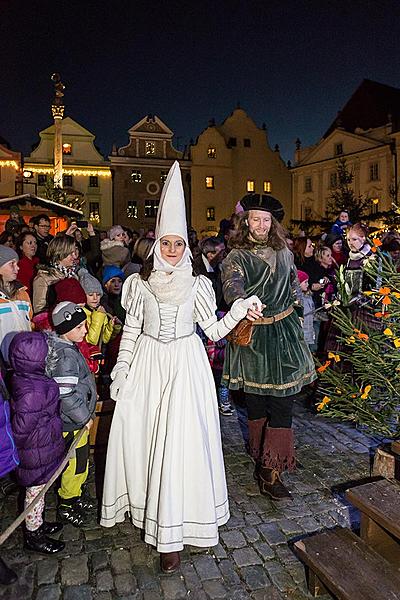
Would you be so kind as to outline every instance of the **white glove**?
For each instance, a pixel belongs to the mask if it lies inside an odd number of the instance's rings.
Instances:
[[[112,382],[110,386],[110,397],[116,402],[118,398],[126,381],[128,373],[123,369],[119,369],[115,374]]]
[[[233,318],[238,321],[245,318],[249,308],[254,309],[261,311],[262,309],[262,303],[260,299],[255,295],[248,298],[236,300],[232,305],[230,312]]]

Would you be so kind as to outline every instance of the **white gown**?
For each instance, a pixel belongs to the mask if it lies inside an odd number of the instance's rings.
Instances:
[[[186,301],[178,306],[160,303],[147,283],[136,274],[127,279],[123,287],[122,303],[127,312],[118,363],[127,362],[129,373],[117,400],[109,437],[102,505],[101,526],[110,527],[123,521],[127,511],[134,525],[145,530],[145,541],[157,547],[158,552],[181,551],[185,544],[204,547],[218,544],[218,527],[227,522],[230,517],[223,459],[215,385],[204,347],[194,328],[197,321],[209,338],[217,340],[226,335],[240,319],[234,319],[230,312],[219,323],[215,317],[216,304],[211,282],[203,276],[193,278],[193,285]],[[239,310],[242,319],[247,312],[244,308]]]

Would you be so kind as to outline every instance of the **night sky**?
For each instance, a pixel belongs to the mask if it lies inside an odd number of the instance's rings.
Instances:
[[[285,160],[293,158],[294,141],[298,135],[305,146],[318,141],[349,97],[365,77],[400,88],[400,0],[274,0],[230,2],[220,0],[191,2],[118,0],[102,1],[0,1],[0,45],[2,62],[0,70],[0,135],[9,141],[13,149],[28,153],[38,138],[38,132],[52,123],[50,108],[53,91],[50,74],[59,71],[65,84],[66,116],[72,117],[96,135],[96,142],[103,154],[108,155],[113,143],[124,146],[128,141],[127,130],[147,113],[155,113],[176,133],[175,143],[180,149],[206,127],[210,118],[222,121],[239,103],[259,126],[266,122],[271,146],[278,143]]]

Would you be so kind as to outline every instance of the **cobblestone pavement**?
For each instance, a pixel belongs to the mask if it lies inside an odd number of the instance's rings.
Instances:
[[[261,496],[252,477],[252,463],[245,452],[236,416],[221,418],[231,512],[231,519],[220,531],[220,545],[208,550],[187,547],[182,554],[181,572],[168,576],[160,574],[158,554],[142,542],[140,532],[127,522],[106,530],[97,524],[96,513],[92,514],[88,526],[78,530],[68,524],[59,535],[67,543],[64,552],[50,558],[23,550],[21,528],[3,545],[1,554],[18,573],[18,583],[13,586],[0,588],[0,599],[14,600],[172,600],[185,598],[195,600],[217,599],[246,600],[303,600],[308,598],[302,565],[291,551],[289,542],[315,531],[339,525],[357,525],[357,512],[345,503],[340,487],[344,482],[369,476],[371,447],[377,442],[347,425],[335,424],[311,413],[298,404],[295,419],[297,454],[299,465],[297,471],[285,480],[292,493],[292,499],[278,503]],[[1,530],[9,525],[15,517],[17,500],[14,496],[0,502]],[[49,491],[47,501],[47,520],[55,519],[55,495]],[[93,473],[90,484],[93,494],[95,486]]]

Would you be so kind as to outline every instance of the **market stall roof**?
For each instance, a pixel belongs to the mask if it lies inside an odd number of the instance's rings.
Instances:
[[[82,216],[83,212],[79,210],[69,207],[47,199],[39,197],[33,194],[24,194],[21,195],[3,198],[0,198],[0,210],[5,209],[9,209],[12,205],[16,205],[20,207],[39,207],[55,213],[60,216]]]

